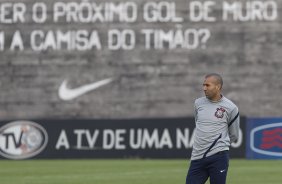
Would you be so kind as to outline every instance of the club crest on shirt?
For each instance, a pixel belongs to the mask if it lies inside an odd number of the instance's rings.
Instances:
[[[217,108],[216,113],[215,111],[215,116],[218,118],[223,118],[224,114],[224,112],[225,112],[227,111],[223,108]]]

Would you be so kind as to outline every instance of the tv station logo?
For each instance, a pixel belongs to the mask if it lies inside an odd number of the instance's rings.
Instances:
[[[6,158],[11,159],[25,159],[33,157],[40,153],[46,146],[48,141],[48,136],[46,130],[40,125],[34,122],[28,121],[15,121],[4,125],[0,129],[0,155]]]

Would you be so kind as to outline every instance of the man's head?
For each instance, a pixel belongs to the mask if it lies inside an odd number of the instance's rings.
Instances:
[[[221,92],[223,84],[223,82],[222,78],[219,74],[215,73],[211,73],[207,75],[206,74],[205,79],[203,85],[203,89],[205,94],[207,98],[213,101],[216,101],[220,99],[221,97]]]

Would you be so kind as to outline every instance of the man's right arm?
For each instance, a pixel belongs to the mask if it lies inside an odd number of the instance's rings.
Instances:
[[[197,100],[195,100],[194,105],[194,112],[195,124],[197,120]]]

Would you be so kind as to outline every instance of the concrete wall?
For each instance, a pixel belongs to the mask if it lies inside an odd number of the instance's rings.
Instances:
[[[54,5],[59,2],[66,5],[59,7],[57,12],[63,12],[62,8],[71,7],[63,13],[75,10],[83,1],[75,1],[78,5],[69,6],[70,1],[63,1],[46,0],[39,3],[33,0],[17,1],[1,1],[0,22],[0,119],[60,118],[111,118],[165,117],[191,116],[193,112],[193,101],[204,94],[201,91],[204,74],[212,72],[217,72],[222,74],[224,81],[224,95],[234,101],[239,107],[241,114],[247,116],[281,116],[282,62],[282,1],[253,1],[257,4],[247,4],[243,1],[197,1],[194,5],[204,4],[211,10],[200,18],[198,8],[193,9],[189,0],[162,1],[161,5],[155,1],[136,0],[130,1],[115,0],[109,1],[89,1],[92,14],[105,10],[105,3],[120,4],[126,7],[126,2],[137,6],[137,18],[133,21],[122,21],[118,18],[126,13],[114,14],[114,21],[98,19],[89,23],[84,23],[80,20],[74,20],[67,21],[67,15],[63,15],[54,21]],[[59,48],[58,43],[52,42],[52,38],[58,39],[57,32],[64,32],[83,30],[87,32],[97,31],[96,45],[88,49],[67,48],[66,42]],[[114,81],[102,87],[71,100],[65,101],[58,96],[59,87],[64,80],[68,80],[68,88],[74,88],[100,80],[113,77]],[[147,29],[158,30],[175,35],[186,30],[190,31],[190,40],[186,42],[179,37],[170,38],[171,43],[177,44],[177,48],[169,47],[168,41],[164,41],[163,49],[156,47],[157,43],[150,34],[151,40],[147,40],[142,32]],[[116,30],[128,30],[135,34],[134,39],[135,43],[130,45],[130,40],[122,44],[125,48],[118,48],[110,47],[109,32]],[[161,6],[161,13],[155,13],[162,19],[155,22],[150,22],[143,17],[147,12],[150,17]],[[243,14],[250,13],[245,19],[240,17],[240,5],[243,6]],[[169,3],[171,19],[165,19],[167,14],[166,7]],[[150,7],[148,2],[153,2],[151,8],[144,10],[145,6]],[[229,8],[222,8],[224,3],[229,3]],[[134,12],[129,5],[128,14]],[[52,31],[47,39],[45,37],[48,31]],[[46,48],[38,48],[44,42]],[[177,43],[189,44],[189,48]],[[98,38],[100,42],[100,48],[97,44]],[[71,35],[67,40],[76,37]],[[41,12],[46,8],[46,14]],[[81,6],[86,11],[86,6]],[[224,18],[224,13],[229,16]],[[153,7],[154,3],[159,6]]]

